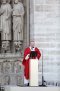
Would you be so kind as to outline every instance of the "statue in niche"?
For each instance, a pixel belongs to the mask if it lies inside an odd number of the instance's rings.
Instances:
[[[2,0],[1,11],[0,9],[1,22],[2,35],[2,40],[8,40],[6,41],[11,40],[11,10],[12,12],[11,5],[9,4],[10,3],[6,1],[8,0]]]
[[[11,16],[12,12],[11,5],[10,5],[8,0],[2,0],[1,9],[0,9],[1,23],[1,28],[2,34],[2,38],[1,38],[3,41],[2,45],[5,43],[7,47],[9,44],[8,42],[5,42],[11,40]]]
[[[14,45],[18,43],[19,41],[23,41],[23,27],[24,17],[23,19],[24,15],[24,8],[22,3],[18,0],[14,0],[13,9],[13,35]],[[17,43],[17,41],[18,41],[18,42]]]

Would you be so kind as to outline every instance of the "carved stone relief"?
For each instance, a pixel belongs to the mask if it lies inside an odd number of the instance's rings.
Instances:
[[[1,0],[0,7],[1,5],[0,10],[0,26],[1,36],[2,46],[2,50],[3,54],[5,52],[11,52],[10,48],[11,47],[9,46],[13,46],[13,50],[12,48],[13,52],[17,52],[18,50],[19,53],[19,48],[22,49],[21,46],[22,42],[23,44],[23,39],[24,25],[24,15],[25,11],[23,3],[19,0],[11,0],[13,1],[9,0]],[[12,45],[11,44],[12,40],[13,41]],[[15,50],[17,49],[17,51]]]
[[[19,86],[23,85],[23,67],[19,65],[18,59],[19,61],[20,59],[20,63],[22,61],[23,51],[24,42],[27,44],[26,40],[27,41],[28,40],[27,35],[28,34],[27,31],[28,31],[27,28],[28,30],[27,26],[28,27],[27,23],[28,17],[27,19],[28,14],[27,16],[28,12],[27,14],[27,0],[1,0],[0,5],[0,31],[1,37],[0,35],[1,39],[0,37],[1,42],[0,40],[1,45],[0,46],[1,46],[0,49],[1,50],[0,57],[0,84],[3,85],[19,85]]]

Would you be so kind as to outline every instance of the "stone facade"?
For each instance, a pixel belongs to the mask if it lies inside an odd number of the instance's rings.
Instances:
[[[23,53],[24,49],[28,46],[26,45],[29,45],[29,35],[28,37],[29,33],[29,1],[27,0],[21,0],[22,5],[23,3],[24,11],[24,17],[23,17],[24,19],[23,26],[24,24],[23,29],[23,40],[15,41],[17,43],[16,47],[14,44],[13,35],[13,16],[11,16],[11,40],[3,40],[2,39],[3,35],[2,37],[1,22],[1,15],[0,18],[0,84],[3,85],[19,85],[19,86],[23,85],[23,67],[20,67],[22,66],[18,64],[22,64],[21,63],[23,59]],[[14,0],[6,0],[9,1],[10,6],[11,6],[12,11],[13,10]],[[1,10],[2,0],[1,0],[0,5],[0,12],[1,14]],[[7,41],[9,42],[9,46],[7,48],[6,45]],[[16,37],[18,37],[17,34]],[[20,45],[19,43],[20,41]]]
[[[53,1],[49,0],[22,0],[22,1],[24,8],[25,12],[24,17],[24,26],[23,37],[23,41],[21,43],[20,48],[18,48],[19,52],[18,50],[16,54],[13,43],[13,38],[12,39],[10,42],[10,47],[9,52],[8,50],[6,54],[4,51],[5,50],[1,48],[2,46],[1,35],[1,31],[0,34],[0,84],[3,85],[20,85],[20,87],[23,83],[23,76],[22,79],[21,81],[21,74],[23,75],[23,68],[20,67],[22,66],[18,66],[18,64],[19,61],[16,60],[20,60],[20,62],[22,62],[23,56],[23,52],[25,48],[29,45],[29,41],[32,39],[35,40],[35,46],[37,46],[40,50],[42,55],[40,60],[39,61],[39,84],[43,83],[42,82],[42,75],[43,75],[44,79],[46,82],[45,84],[48,86],[60,86],[60,72],[59,74],[60,66],[60,47],[59,49],[60,41],[60,30],[59,32],[60,28],[59,23],[60,23],[59,18],[60,20],[59,6],[60,8],[60,1],[58,0],[51,0]],[[12,8],[13,6],[13,0],[10,2],[11,6]],[[12,37],[13,37],[13,33],[12,32]],[[18,71],[15,69],[18,68]],[[43,74],[42,74],[42,70],[43,70]],[[13,29],[12,30],[13,32]],[[43,68],[42,67],[43,65]]]
[[[58,0],[34,0],[34,35],[35,45],[41,50],[42,56],[39,62],[39,79],[40,79],[41,79],[42,69],[42,60],[43,62],[43,73],[44,79],[47,83],[47,85],[51,85],[54,86],[58,85],[59,87],[60,83],[60,75],[59,71],[60,67],[60,46],[59,48],[60,42],[60,24],[59,26],[60,20],[59,22],[60,18],[60,12],[59,14],[60,8],[59,10],[60,5],[60,1]],[[41,80],[38,80],[40,81],[41,81]]]

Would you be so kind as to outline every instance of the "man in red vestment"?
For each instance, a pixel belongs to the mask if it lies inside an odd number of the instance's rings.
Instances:
[[[36,51],[37,52],[37,56],[33,59],[36,59],[37,57],[38,61],[41,56],[41,54],[38,48],[33,45],[35,45],[33,40],[32,42],[31,40],[30,46],[25,49],[24,54],[23,62],[22,63],[24,67],[24,85],[25,83],[28,87],[29,81],[29,66],[30,54],[31,51]]]

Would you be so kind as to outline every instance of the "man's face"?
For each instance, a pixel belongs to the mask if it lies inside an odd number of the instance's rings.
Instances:
[[[30,44],[31,47],[34,47],[35,45],[34,41],[31,41]]]

